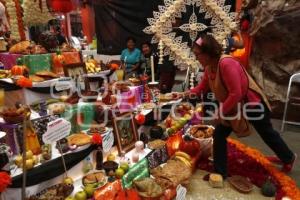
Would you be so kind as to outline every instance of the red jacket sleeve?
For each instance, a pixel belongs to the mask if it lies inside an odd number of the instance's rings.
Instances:
[[[243,74],[242,70],[243,70],[238,62],[233,59],[228,58],[224,58],[221,62],[220,64],[220,68],[221,76],[224,82],[225,86],[228,91],[228,95],[226,99],[223,103],[224,104],[220,104],[220,110],[218,110],[224,114],[222,115],[225,115],[229,113],[232,109],[236,107],[238,103],[242,100],[243,96],[242,87],[242,79],[244,74]]]
[[[209,71],[205,70],[203,78],[201,82],[202,83],[200,83],[194,88],[190,90],[190,92],[195,94],[199,96],[202,94],[200,93],[206,93],[208,91],[209,87],[208,72]]]

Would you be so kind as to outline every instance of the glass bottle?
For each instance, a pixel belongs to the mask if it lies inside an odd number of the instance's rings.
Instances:
[[[85,173],[87,173],[93,169],[93,165],[90,159],[90,157],[88,157],[82,162],[84,162],[83,165],[82,169],[83,173],[87,174]]]
[[[103,168],[103,152],[101,146],[100,148],[100,145],[96,151],[96,169],[98,170],[102,170]]]

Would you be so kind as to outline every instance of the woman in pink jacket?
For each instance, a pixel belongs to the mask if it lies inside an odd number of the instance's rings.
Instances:
[[[211,35],[205,35],[197,40],[194,45],[193,51],[197,59],[205,69],[204,77],[200,84],[193,89],[187,92],[186,95],[195,94],[199,96],[209,90],[213,92],[220,105],[214,117],[217,123],[214,135],[213,152],[214,164],[215,172],[221,174],[225,179],[227,176],[227,143],[226,139],[233,131],[239,136],[248,136],[252,131],[252,126],[268,146],[275,152],[277,160],[282,162],[283,166],[282,171],[289,173],[292,169],[297,155],[293,153],[282,139],[277,131],[273,129],[270,119],[270,106],[265,96],[262,91],[244,69],[238,61],[231,57],[222,55],[222,47]]]

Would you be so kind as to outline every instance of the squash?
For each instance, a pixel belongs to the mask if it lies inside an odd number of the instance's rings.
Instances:
[[[29,69],[24,65],[23,66],[23,62],[21,58],[18,58],[17,61],[17,65],[13,66],[11,69],[11,74],[14,76],[24,76],[28,77],[29,73]]]
[[[270,179],[268,179],[262,186],[261,191],[264,196],[269,197],[274,197],[276,193],[276,186],[272,183]]]
[[[63,65],[65,62],[65,57],[61,54],[62,53],[58,50],[54,56],[53,57],[53,72],[57,74],[63,74]]]

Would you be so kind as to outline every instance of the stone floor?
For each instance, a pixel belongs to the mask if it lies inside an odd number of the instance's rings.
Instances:
[[[296,163],[293,170],[289,175],[297,182],[298,187],[300,187],[300,135],[300,127],[287,125],[284,132],[281,134],[283,138],[288,145],[291,149],[293,151],[298,154],[298,158],[296,161]],[[245,144],[250,145],[248,146],[254,147],[258,149],[262,152],[267,155],[274,155],[272,151],[269,148],[262,140],[259,136],[258,134],[252,134],[251,136],[244,138],[238,139],[241,141]],[[273,121],[273,125],[275,129],[280,130],[281,122],[280,120],[271,120]],[[232,133],[232,137],[236,137],[233,135]]]

